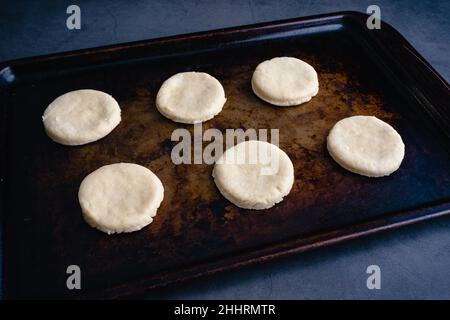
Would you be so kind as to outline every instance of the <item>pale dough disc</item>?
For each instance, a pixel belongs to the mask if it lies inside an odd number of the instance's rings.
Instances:
[[[100,91],[88,89],[84,89],[69,92],[58,97],[47,107],[42,117],[47,134],[53,141],[66,145],[83,145],[101,139],[111,132],[121,121],[121,110],[116,100],[110,95]]]
[[[276,146],[267,142],[259,141],[246,141],[228,149],[224,153],[217,161],[214,167],[213,172],[214,181],[222,195],[230,201],[239,207],[247,209],[267,209],[282,201],[284,196],[288,195],[292,187],[294,179],[294,170],[292,162],[286,153]]]
[[[337,163],[349,171],[366,176],[373,177],[379,177],[389,175],[398,169],[404,157],[405,147],[400,135],[387,123],[373,116],[353,116],[338,121],[331,130],[327,139],[327,147],[330,154]]]
[[[226,101],[224,89],[218,80],[206,73],[200,72],[186,72],[176,74],[165,81],[157,94],[156,103],[157,108],[162,115],[176,122],[191,124],[207,121],[211,119],[221,111]]]
[[[89,225],[109,234],[113,233],[130,232],[139,230],[152,222],[155,215],[163,199],[164,193],[164,189],[162,184],[158,177],[150,170],[140,165],[129,163],[117,163],[101,167],[85,177],[80,186],[78,196],[84,218]]]
[[[258,65],[253,74],[252,81],[252,89],[257,96],[268,103],[279,106],[290,106],[302,104],[308,101],[319,92],[319,86],[317,73],[311,65],[299,59],[291,57],[278,57],[263,62]]]

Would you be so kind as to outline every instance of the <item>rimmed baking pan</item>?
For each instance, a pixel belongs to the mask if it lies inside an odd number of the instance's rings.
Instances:
[[[2,211],[4,234],[4,291],[7,298],[39,297],[81,298],[120,297],[170,283],[255,263],[308,250],[450,213],[450,151],[449,86],[400,34],[384,22],[379,30],[369,30],[366,26],[367,15],[351,12],[330,14],[91,49],[3,63],[0,68],[0,91],[2,131]],[[292,159],[295,169],[295,181],[292,191],[283,202],[268,210],[256,213],[237,208],[220,195],[211,177],[212,165],[174,165],[169,157],[176,142],[171,141],[171,132],[180,127],[193,131],[192,126],[176,124],[162,117],[155,108],[155,96],[162,82],[172,74],[190,70],[209,72],[223,83],[228,100],[223,111],[213,119],[203,124],[203,128],[280,129],[280,146]],[[117,162],[134,162],[148,167],[160,177],[165,187],[165,199],[153,223],[139,232],[108,236],[88,226],[83,220],[77,198],[78,187],[85,176],[102,165]],[[373,115],[391,124],[401,135],[406,146],[405,158],[399,170],[388,177],[373,179],[350,173],[335,163],[327,153],[325,143],[328,132],[335,122],[345,117],[358,114]],[[51,101],[64,92],[82,88],[98,89],[113,95],[122,107],[122,122],[114,131],[102,140],[81,147],[66,147],[53,142],[46,136],[40,116]],[[319,74],[320,90],[317,96],[304,105],[287,108],[272,107],[252,94],[250,81],[253,69],[262,61],[277,56],[294,56],[304,60],[315,67]],[[68,290],[66,285],[68,265],[78,265],[81,271],[82,290]]]

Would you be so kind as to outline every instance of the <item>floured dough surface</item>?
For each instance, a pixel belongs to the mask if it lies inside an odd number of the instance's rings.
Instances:
[[[185,72],[176,74],[165,81],[157,94],[156,103],[157,108],[162,115],[176,122],[191,124],[207,121],[211,119],[221,111],[226,101],[225,93],[223,88],[219,81],[207,73],[199,72]]]
[[[137,231],[144,227],[152,222],[163,199],[164,193],[164,189],[162,184],[158,177],[150,170],[140,165],[129,163],[115,163],[117,164],[106,165],[96,170],[84,178],[80,186],[78,196],[84,218],[89,225],[109,234],[116,233]]]
[[[366,176],[373,177],[379,177],[389,175],[398,169],[404,157],[405,147],[401,137],[394,128],[385,122],[373,116],[355,116],[339,120],[331,130],[327,139],[327,147],[330,154],[336,162],[349,171]]]
[[[289,106],[298,105],[307,102],[318,93],[319,89],[318,77],[317,73],[311,65],[299,59],[291,57],[278,57],[263,62],[258,65],[253,74],[252,81],[252,88],[255,94],[263,100],[274,105],[281,106]]]
[[[230,201],[239,207],[247,209],[267,209],[282,201],[285,196],[288,195],[292,187],[294,179],[294,170],[292,162],[286,153],[276,146],[267,142],[259,141],[246,141],[228,149],[223,154],[216,162],[213,171],[214,180],[221,194]]]
[[[108,94],[100,91],[88,89],[83,89],[69,92],[58,97],[47,107],[42,117],[46,132],[49,137],[56,142],[66,145],[83,145],[101,139],[111,132],[121,121],[121,110],[116,100]]]

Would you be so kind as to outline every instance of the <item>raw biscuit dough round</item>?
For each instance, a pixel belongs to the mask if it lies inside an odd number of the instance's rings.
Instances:
[[[164,189],[162,184],[158,177],[150,170],[142,166],[131,163],[115,163],[117,164],[106,165],[96,170],[85,177],[80,186],[78,196],[84,218],[89,225],[108,234],[116,233],[137,231],[151,223],[164,197]]]
[[[279,106],[289,106],[298,105],[307,102],[318,93],[319,89],[318,77],[317,73],[311,65],[299,59],[291,57],[277,57],[260,63],[255,70],[252,77],[252,89],[257,96],[268,103]]]
[[[215,183],[222,195],[230,201],[239,207],[247,209],[267,209],[282,201],[285,196],[289,194],[294,181],[294,170],[293,165],[288,155],[278,147],[268,142],[251,140],[239,143],[225,151],[223,155],[217,160],[213,170],[213,175]]]
[[[121,121],[121,110],[116,100],[108,94],[101,91],[85,89],[65,93],[54,100],[46,109],[42,117],[47,135],[54,141],[64,145],[83,145],[101,139],[110,133]]]
[[[370,177],[380,177],[389,175],[398,169],[404,157],[405,147],[401,137],[394,128],[385,122],[373,116],[352,116],[339,121],[334,125],[329,134],[327,140],[327,147],[330,154],[337,163],[349,171],[362,175]]]
[[[165,81],[158,92],[156,100],[156,104],[157,108],[162,115],[176,122],[191,124],[202,122],[212,119],[216,115],[220,113],[226,101],[225,93],[223,87],[217,79],[206,73],[200,72],[185,72],[176,74]]]

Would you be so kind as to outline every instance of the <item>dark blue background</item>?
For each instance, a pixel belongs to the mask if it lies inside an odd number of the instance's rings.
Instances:
[[[355,1],[351,0],[329,1],[265,1],[261,0],[239,1],[106,1],[2,1],[0,3],[0,61],[51,53],[212,29],[345,10],[366,11],[367,5],[376,4],[381,7],[381,17],[401,32],[448,82],[450,77],[450,1]],[[383,298],[394,299],[443,298],[450,299],[450,218],[443,218],[409,227],[257,266],[210,277],[155,291],[145,295],[150,298],[223,299],[245,298],[250,299],[322,299],[378,299]],[[70,31],[66,28],[66,7],[71,4],[79,5],[82,12],[82,30]],[[368,290],[366,286],[366,267],[372,264],[380,265],[382,274],[382,290]]]

